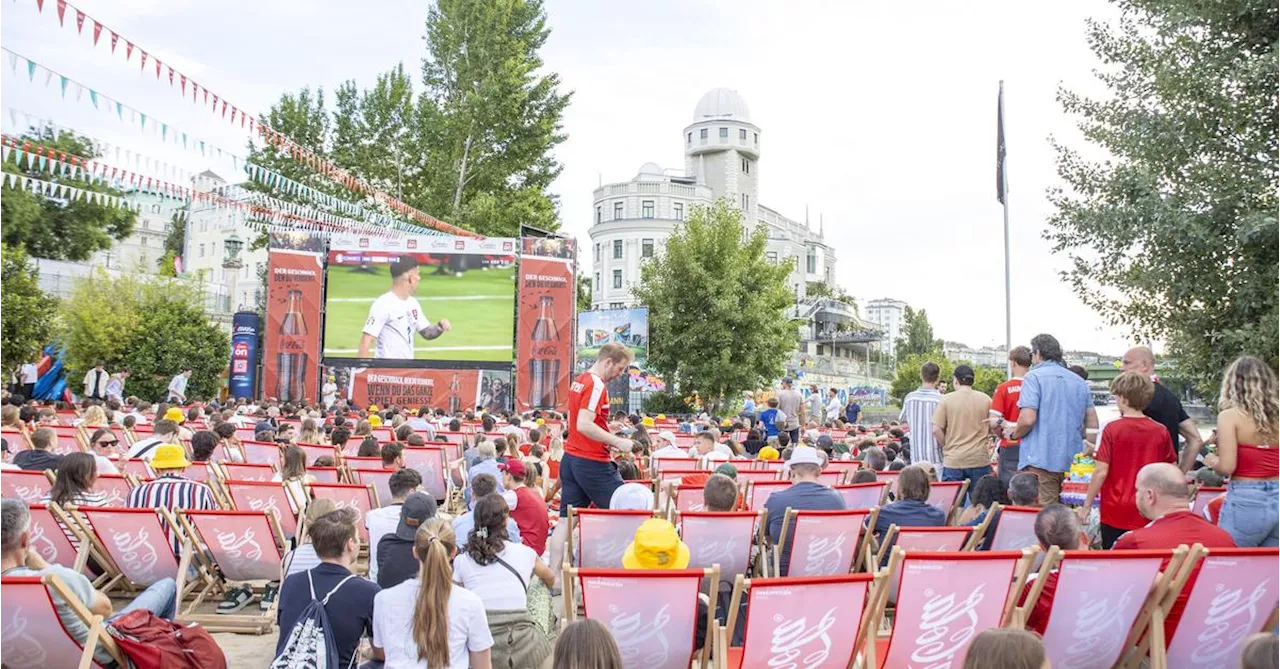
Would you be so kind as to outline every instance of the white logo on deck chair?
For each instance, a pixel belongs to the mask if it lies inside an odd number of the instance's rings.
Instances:
[[[13,669],[25,669],[29,667],[38,667],[44,665],[47,660],[47,655],[40,641],[30,636],[26,632],[28,621],[22,608],[18,606],[14,612],[10,624],[4,628],[0,635],[4,648],[4,665]]]
[[[29,541],[32,548],[36,550],[38,554],[48,562],[55,562],[58,556],[58,552],[57,547],[49,537],[45,536],[44,526],[33,523],[30,528],[30,536]]]
[[[1071,637],[1075,642],[1066,649],[1066,656],[1060,664],[1065,668],[1095,666],[1099,657],[1115,657],[1124,641],[1124,631],[1128,625],[1122,625],[1119,617],[1128,610],[1134,586],[1130,585],[1121,592],[1115,601],[1105,598],[1096,598],[1094,593],[1082,593],[1078,595],[1086,600],[1076,614]]]
[[[158,561],[158,555],[155,549],[148,540],[148,535],[145,528],[139,528],[135,536],[129,532],[110,529],[112,545],[123,555],[119,561],[121,569],[131,580],[141,583],[149,583],[155,580],[152,575]]]
[[[664,606],[655,613],[651,623],[647,624],[643,621],[641,612],[618,612],[618,606],[610,606],[608,610],[615,615],[608,623],[626,665],[635,666],[625,660],[638,656],[646,650],[644,647],[651,638],[657,641],[657,647],[651,649],[643,659],[643,666],[666,666],[670,655],[670,647],[664,631],[671,619],[668,613],[669,604]]]
[[[739,559],[744,552],[743,542],[737,538],[729,538],[721,540],[709,540],[700,542],[696,547],[692,547],[695,553],[698,564],[732,563]]]
[[[1210,604],[1204,623],[1205,629],[1197,637],[1198,643],[1190,659],[1198,666],[1211,664],[1216,667],[1219,660],[1234,650],[1245,636],[1257,631],[1258,603],[1265,596],[1269,580],[1258,584],[1247,599],[1242,599],[1242,589],[1226,590],[1222,584],[1217,585],[1218,592]],[[1247,621],[1231,621],[1243,614],[1247,614]]]
[[[33,503],[38,501],[43,496],[44,492],[42,489],[33,486],[15,485],[12,489],[15,494],[21,499],[29,503]]]
[[[828,630],[836,624],[835,608],[831,607],[814,627],[806,627],[808,618],[804,617],[793,620],[786,620],[780,615],[774,617],[775,627],[773,631],[771,646],[771,657],[767,666],[775,668],[795,669],[798,665],[807,668],[822,666],[828,658],[832,644]],[[822,645],[803,657],[799,657],[806,647],[816,641]],[[800,664],[796,663],[798,656]]]
[[[834,536],[813,538],[806,548],[804,573],[812,575],[825,575],[837,573],[841,571],[842,562],[845,556],[844,548],[847,538],[847,532],[842,532]]]
[[[252,528],[245,528],[243,534],[238,534],[234,531],[219,531],[216,536],[220,548],[224,553],[221,559],[230,562],[240,569],[253,566],[260,560],[263,554],[261,546],[254,538],[254,532]]]
[[[951,592],[941,595],[933,595],[931,590],[926,590],[925,595],[930,597],[923,607],[919,629],[920,633],[915,640],[916,647],[911,656],[912,661],[922,663],[948,660],[965,647],[976,634],[979,621],[976,608],[985,597],[983,590],[986,584],[978,584],[963,601],[957,601],[957,593]],[[962,619],[961,626],[954,634],[951,630],[951,623]]]

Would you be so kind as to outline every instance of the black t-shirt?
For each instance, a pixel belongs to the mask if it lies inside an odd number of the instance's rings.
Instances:
[[[1155,383],[1153,398],[1143,413],[1147,416],[1164,426],[1169,431],[1171,443],[1175,453],[1180,453],[1178,425],[1189,418],[1177,396],[1160,383]]]
[[[30,471],[57,470],[62,459],[61,455],[50,452],[32,449],[16,453],[12,462],[22,470]]]
[[[377,580],[379,586],[384,589],[388,589],[416,576],[420,568],[420,563],[412,554],[414,542],[402,539],[393,532],[382,537],[379,542],[377,548],[378,575]]]

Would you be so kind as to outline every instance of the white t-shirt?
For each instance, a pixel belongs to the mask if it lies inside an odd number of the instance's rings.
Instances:
[[[363,333],[378,338],[374,357],[390,359],[414,359],[413,345],[415,333],[430,326],[429,322],[416,299],[412,297],[401,299],[391,292],[387,292],[379,297],[371,304],[368,317],[363,329]]]
[[[840,417],[843,406],[839,401],[838,396],[830,399],[826,407],[826,419],[829,421],[834,421]]]
[[[373,619],[373,645],[385,651],[385,669],[428,669],[426,662],[418,659],[418,649],[413,636],[413,621],[416,610],[416,600],[420,587],[418,578],[411,578],[394,587],[383,590],[375,595]],[[470,666],[469,654],[491,648],[494,644],[488,625],[484,605],[478,596],[454,584],[448,601],[447,612],[448,623],[449,669],[466,669]]]
[[[128,459],[141,459],[149,463],[154,457],[158,447],[166,442],[159,437],[152,437],[142,439],[132,445],[127,454]]]
[[[377,545],[383,536],[392,533],[397,529],[401,512],[402,504],[395,503],[372,510],[365,514],[365,524],[370,536],[369,551],[369,579],[376,581],[378,572],[377,559]]]
[[[185,399],[185,392],[188,382],[188,378],[183,374],[177,374],[171,381],[167,389],[172,393],[180,395]]]
[[[38,380],[38,366],[32,363],[26,363],[21,366],[21,372],[24,385],[25,384],[35,384]]]
[[[460,553],[454,560],[454,580],[482,599],[485,610],[524,610],[527,606],[526,592],[514,574],[498,562],[484,566],[478,565],[467,553]],[[533,569],[537,557],[532,548],[508,541],[498,556],[522,576],[526,587],[533,577]]]
[[[337,385],[332,382],[326,382],[322,387],[322,404],[327,407],[335,404],[337,395]]]

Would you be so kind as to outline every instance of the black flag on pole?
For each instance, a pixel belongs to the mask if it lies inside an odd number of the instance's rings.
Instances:
[[[1005,165],[1006,151],[1003,118],[1003,82],[1001,80],[998,94],[997,131],[997,199],[1001,204],[1005,204],[1007,189],[1007,181],[1005,171]]]

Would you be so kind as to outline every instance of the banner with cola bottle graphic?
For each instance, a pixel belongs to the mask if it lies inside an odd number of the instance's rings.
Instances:
[[[261,395],[285,402],[309,402],[318,399],[319,383],[317,373],[320,362],[320,329],[324,259],[324,238],[318,235],[291,233],[271,236],[268,264],[266,322],[263,340],[262,377]]]
[[[573,363],[573,335],[576,300],[575,270],[576,248],[572,239],[554,237],[522,238],[522,255],[519,268],[516,373],[516,410],[521,412],[536,409],[563,409],[567,402]]]

